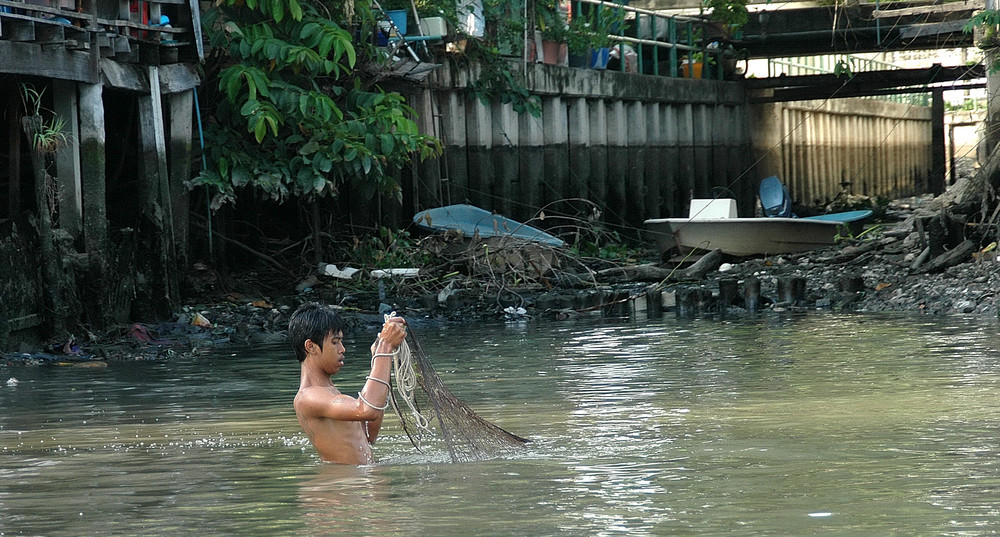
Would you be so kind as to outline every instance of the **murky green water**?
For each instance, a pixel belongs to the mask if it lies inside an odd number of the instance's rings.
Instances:
[[[290,404],[297,384],[297,364],[283,348],[258,349],[165,362],[112,363],[107,367],[0,367],[0,535],[457,535],[996,535],[1000,528],[1000,340],[996,324],[957,319],[905,318],[811,314],[804,317],[741,322],[689,321],[613,322],[602,320],[511,325],[418,328],[422,344],[450,388],[487,418],[535,442],[517,459],[452,465],[440,450],[416,454],[391,418],[376,449],[382,464],[364,468],[320,464],[298,429]],[[352,355],[339,383],[348,393],[360,386],[368,340],[348,341]],[[3,385],[10,376],[19,379],[17,387]]]

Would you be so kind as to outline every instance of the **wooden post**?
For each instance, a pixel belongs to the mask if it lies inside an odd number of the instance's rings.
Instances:
[[[945,172],[946,162],[945,139],[945,112],[943,96],[943,89],[938,88],[932,91],[931,146],[931,168],[929,174],[929,191],[937,196],[945,191]]]
[[[986,157],[991,156],[1000,140],[1000,72],[996,72],[989,67],[1000,61],[1000,53],[995,46],[984,51],[983,65],[987,66],[986,84],[987,82],[986,94],[987,112],[983,135]],[[987,9],[995,9],[997,2],[990,0],[987,4]]]
[[[655,287],[646,290],[645,296],[647,317],[651,319],[657,319],[662,317],[662,291]]]
[[[45,156],[48,150],[32,142],[43,129],[43,118],[39,115],[21,117],[23,130],[31,146],[31,154],[34,182],[34,189],[43,275],[47,298],[47,310],[52,313],[49,319],[52,330],[52,337],[60,339],[65,335],[65,312],[62,297],[61,264],[53,239],[51,215],[49,208],[46,184]]]
[[[410,191],[413,193],[409,210],[415,213],[426,207],[434,207],[444,205],[441,193],[442,164],[443,158],[434,158],[419,162],[415,162],[413,167],[416,171],[410,176],[411,184]],[[416,113],[416,120],[419,132],[442,138],[438,128],[439,122],[435,112],[436,108],[434,90],[427,88],[415,88],[417,93],[407,98],[413,100],[413,107]]]
[[[575,192],[580,197],[591,199],[588,190],[588,185],[590,181],[590,170],[591,162],[588,154],[591,147],[589,121],[589,107],[585,98],[575,98],[569,100],[568,113],[568,166],[569,170],[568,183],[569,192]]]
[[[193,139],[194,96],[192,90],[170,95],[168,95],[170,110],[170,164],[169,168],[170,202],[173,211],[175,250],[179,267],[186,267],[188,255],[189,211],[189,196],[185,181],[191,180],[191,164],[194,156]]]
[[[778,279],[778,298],[779,302],[786,303],[792,306],[802,305],[805,300],[806,279],[803,277],[791,276],[793,277],[783,277]]]
[[[744,281],[744,301],[746,309],[751,312],[755,312],[759,310],[760,306],[760,298],[761,294],[760,287],[760,280],[757,278],[752,276],[746,278]]]
[[[20,163],[22,131],[18,118],[23,114],[15,100],[11,100],[6,107],[8,122],[8,138],[9,142],[8,151],[9,156],[8,165],[8,218],[15,218],[20,211],[20,200],[21,168]]]
[[[148,241],[158,259],[152,265],[155,271],[153,287],[160,294],[158,298],[161,302],[148,305],[155,311],[162,313],[171,311],[177,297],[173,249],[173,222],[167,173],[165,131],[159,80],[159,67],[149,65],[150,94],[139,97],[140,146],[141,168],[144,177],[140,178],[141,206],[148,223],[152,224],[152,236],[144,236],[139,240]]]
[[[69,136],[66,145],[56,151],[56,178],[59,196],[59,227],[71,234],[75,238],[82,233],[82,191],[79,140],[79,123],[77,113],[78,105],[76,83],[62,80],[53,79],[54,112],[65,121],[64,130]]]
[[[724,278],[719,280],[719,294],[718,305],[720,313],[724,315],[729,306],[733,305],[735,299],[737,295],[738,283],[736,279],[732,278]]]
[[[675,310],[677,318],[693,318],[697,311],[697,306],[694,295],[693,288],[689,287],[681,287],[676,290],[676,306]]]
[[[105,176],[106,172],[105,123],[101,84],[79,84],[80,149],[81,153],[81,172],[83,200],[83,228],[85,249],[88,255],[87,288],[84,301],[87,306],[88,318],[93,329],[104,329],[110,320],[107,273],[107,220]]]

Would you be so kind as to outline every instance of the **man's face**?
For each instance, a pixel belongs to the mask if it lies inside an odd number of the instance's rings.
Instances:
[[[343,336],[342,332],[330,332],[325,338],[320,355],[320,361],[324,366],[325,369],[329,371],[331,375],[336,374],[344,364],[344,360],[345,348],[343,344]]]

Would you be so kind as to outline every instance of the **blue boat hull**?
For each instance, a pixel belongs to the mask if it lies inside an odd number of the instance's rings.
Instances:
[[[457,231],[470,238],[477,236],[481,238],[506,236],[556,247],[565,246],[565,241],[534,227],[471,205],[457,204],[421,211],[413,217],[414,224],[426,230],[436,232]]]

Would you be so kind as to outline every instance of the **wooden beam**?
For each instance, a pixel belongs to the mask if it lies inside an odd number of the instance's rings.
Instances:
[[[969,22],[968,18],[963,20],[949,21],[933,23],[912,25],[900,29],[899,34],[899,38],[905,41],[925,37],[962,32],[964,27]]]
[[[767,92],[749,99],[751,104],[774,102],[781,102],[837,98],[908,94],[913,93],[931,93],[936,88],[923,85],[917,86],[908,86],[872,89],[863,87],[827,86],[803,87],[770,90]],[[963,90],[978,89],[986,87],[986,83],[982,81],[956,81],[945,87],[941,87],[942,90]]]
[[[883,88],[963,80],[982,79],[985,75],[985,69],[979,64],[972,66],[944,67],[938,64],[927,68],[868,71],[857,72],[848,77],[831,74],[784,76],[745,80],[746,87],[750,90],[770,88],[784,88],[830,86],[839,87],[848,84],[876,88]]]
[[[960,2],[952,2],[941,4],[912,7],[897,9],[877,9],[872,12],[873,18],[888,18],[937,13],[950,13],[966,11],[972,11],[984,9],[985,5],[985,0],[968,0]]]
[[[88,52],[67,50],[63,48],[43,48],[37,44],[8,41],[0,41],[0,73],[11,74],[29,75],[88,83],[98,83],[99,75],[94,69]]]

